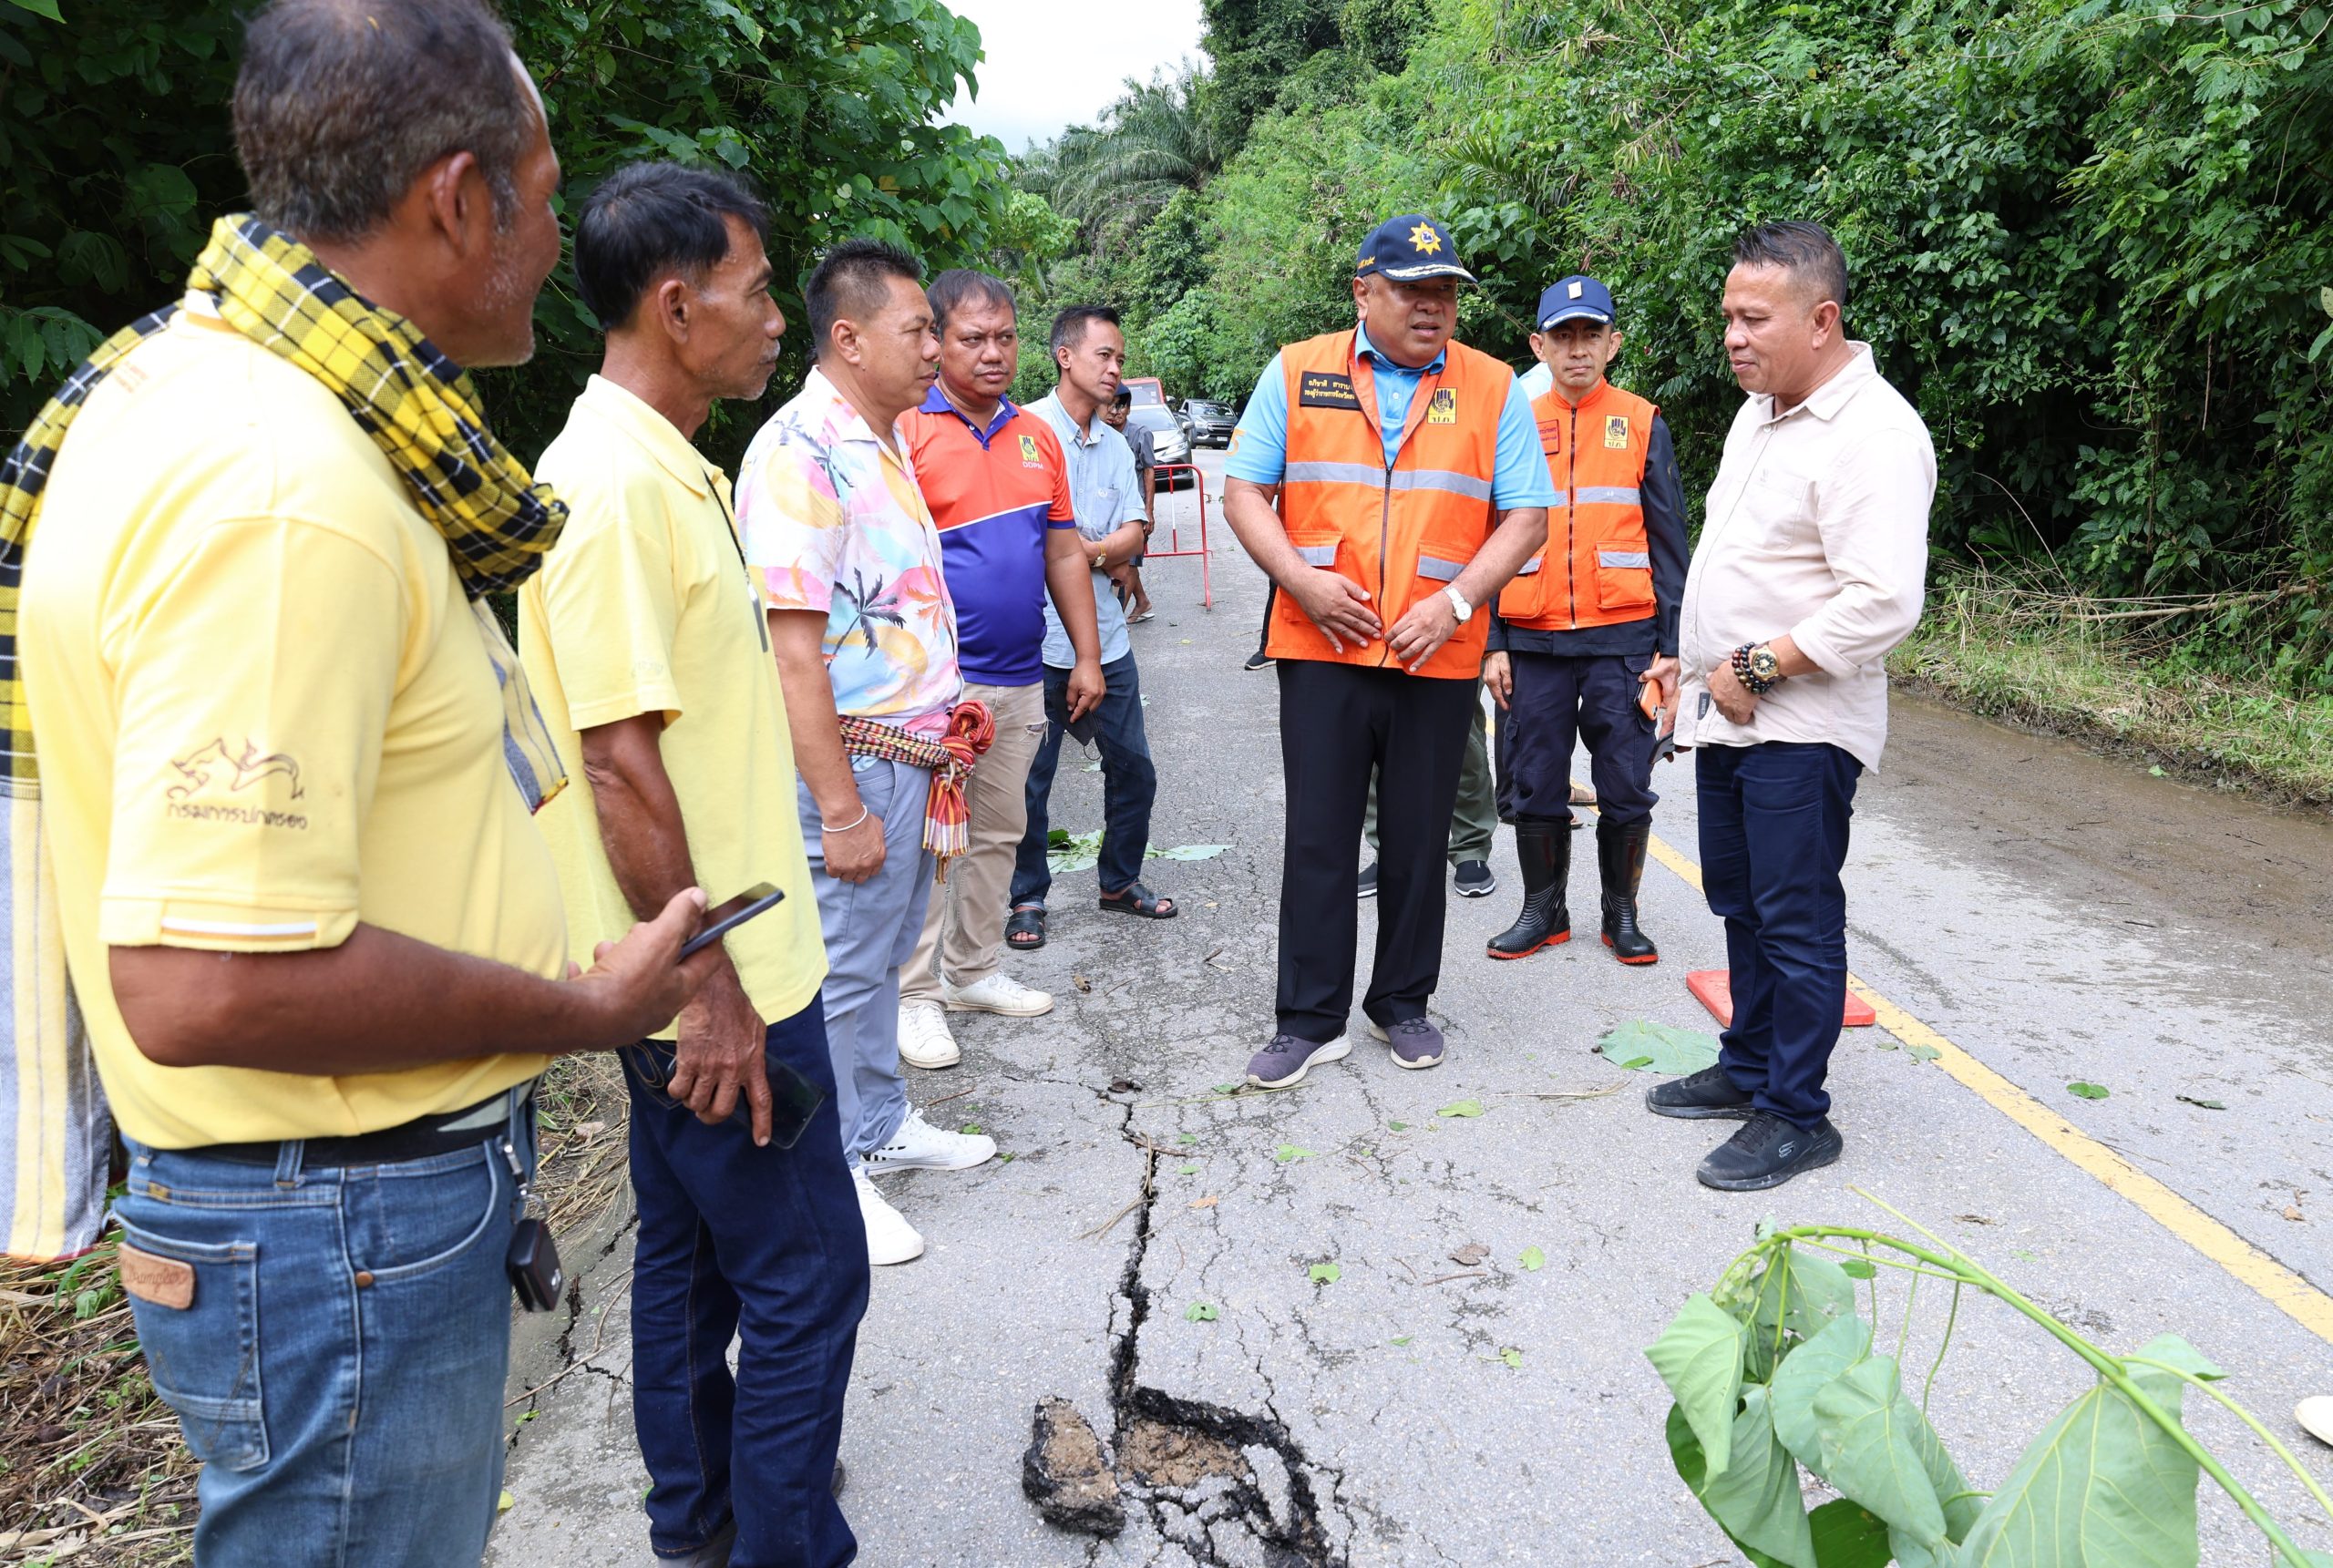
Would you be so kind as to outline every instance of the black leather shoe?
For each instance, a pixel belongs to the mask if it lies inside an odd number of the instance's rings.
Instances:
[[[659,1554],[653,1559],[658,1568],[727,1568],[733,1553],[736,1533],[736,1526],[734,1518],[705,1545],[689,1553],[670,1556]]]
[[[1602,939],[1623,965],[1649,965],[1659,961],[1658,948],[1638,926],[1638,895],[1649,846],[1650,822],[1619,825],[1599,817],[1596,835],[1601,886]]]
[[[1516,824],[1517,849],[1526,896],[1521,914],[1509,928],[1489,941],[1485,953],[1494,959],[1518,959],[1569,940],[1570,929],[1566,897],[1570,855],[1567,831],[1560,823],[1525,821]]]
[[[1645,1093],[1646,1107],[1657,1114],[1683,1119],[1747,1119],[1752,1112],[1752,1095],[1737,1089],[1722,1066],[1714,1064],[1695,1073],[1656,1085]]]
[[[1831,1164],[1840,1157],[1844,1141],[1826,1117],[1811,1129],[1803,1129],[1769,1112],[1756,1111],[1732,1138],[1705,1157],[1697,1170],[1698,1180],[1706,1186],[1725,1191],[1760,1191],[1780,1186],[1802,1173]]]

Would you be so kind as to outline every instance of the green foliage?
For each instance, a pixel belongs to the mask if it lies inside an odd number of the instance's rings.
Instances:
[[[1714,1064],[1718,1058],[1719,1045],[1715,1038],[1700,1032],[1634,1020],[1619,1026],[1598,1041],[1597,1049],[1607,1060],[1623,1067],[1669,1074],[1688,1074]]]
[[[1945,1242],[1920,1245],[1861,1228],[1815,1225],[1776,1230],[1769,1225],[1709,1294],[1693,1296],[1647,1353],[1675,1398],[1666,1432],[1678,1473],[1727,1537],[1761,1568],[2194,1568],[2198,1559],[2196,1484],[2208,1472],[2262,1532],[2286,1568],[2309,1568],[2322,1554],[2304,1553],[2182,1421],[2184,1390],[2201,1388],[2252,1428],[2330,1513],[2333,1501],[2258,1420],[2210,1386],[2224,1374],[2178,1337],[2162,1335],[2131,1356],[2117,1356],[2091,1343]],[[1960,1317],[1962,1294],[1972,1291],[2007,1305],[2089,1363],[2098,1378],[2036,1437],[1997,1491],[1972,1487],[1927,1419],[1927,1399]],[[1907,1297],[1896,1356],[1873,1354],[1876,1286],[1868,1318],[1855,1311],[1855,1291],[1825,1252],[1907,1275],[1910,1294],[1930,1278],[1952,1286],[1951,1309],[1917,1403],[1907,1391],[1898,1364],[1913,1317]],[[1802,1470],[1841,1495],[1811,1514],[1804,1509]]]
[[[673,158],[737,170],[752,179],[773,208],[769,247],[788,318],[800,321],[798,285],[820,248],[845,235],[871,234],[904,244],[936,267],[978,259],[997,244],[1033,249],[1053,241],[1040,211],[1005,202],[1002,148],[954,126],[931,124],[980,61],[978,30],[934,0],[848,0],[839,7],[793,0],[504,0],[501,9],[544,95],[570,210],[607,171],[636,158]],[[0,6],[0,61],[9,111],[0,129],[9,183],[0,200],[0,419],[19,429],[70,364],[101,336],[174,296],[214,217],[245,200],[226,117],[241,34],[240,8],[175,0],[68,0],[64,25]],[[482,377],[499,432],[519,455],[532,456],[562,425],[572,395],[599,360],[598,335],[560,269],[538,304],[538,358],[527,367]],[[741,446],[754,416],[733,409],[714,446]]]
[[[1343,0],[1202,0],[1203,43],[1215,68],[1217,93],[1211,108],[1220,136],[1234,142],[1246,135],[1250,125],[1275,103],[1288,77],[1319,53],[1341,43]]]
[[[2333,684],[2333,629],[2324,622],[2322,580],[2333,568],[2333,435],[2320,416],[2333,363],[2308,354],[2326,326],[2316,297],[2333,270],[2333,71],[2322,7],[2295,0],[2197,15],[2126,0],[1933,0],[1897,7],[1526,2],[1473,5],[1411,60],[1430,98],[1444,213],[1503,313],[1517,320],[1547,278],[1588,267],[1615,284],[1629,337],[1616,377],[1663,404],[1691,481],[1706,481],[1740,396],[1720,350],[1716,300],[1732,232],[1752,220],[1797,216],[1831,226],[1851,260],[1850,328],[1922,409],[1938,445],[1942,483],[1934,542],[1968,559],[2051,558],[2089,590],[2114,594],[2209,594],[2278,580],[2318,588],[2250,608],[2276,631],[2290,682]],[[1520,357],[1519,332],[1484,345]]]
[[[227,108],[241,28],[232,9],[178,0],[83,0],[62,23],[48,5],[0,7],[0,77],[7,112],[0,118],[0,161],[8,171],[0,197],[0,425],[20,430],[66,374],[110,332],[175,297],[215,215],[241,200],[244,182],[231,155]]]

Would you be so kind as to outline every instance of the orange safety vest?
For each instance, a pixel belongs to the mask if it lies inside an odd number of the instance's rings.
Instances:
[[[1547,542],[1542,555],[1526,561],[1499,596],[1499,615],[1511,625],[1536,630],[1567,630],[1630,622],[1653,618],[1657,607],[1640,493],[1656,405],[1603,381],[1575,407],[1552,388],[1532,405],[1559,503],[1549,509]]]
[[[1393,463],[1386,465],[1372,364],[1355,356],[1355,333],[1351,329],[1286,346],[1281,352],[1288,407],[1286,466],[1277,505],[1291,543],[1307,564],[1343,575],[1371,594],[1371,607],[1388,631],[1415,602],[1447,588],[1486,540],[1496,522],[1492,496],[1499,419],[1514,377],[1504,363],[1454,342],[1446,344],[1443,369],[1420,379]],[[1290,596],[1275,597],[1268,645],[1271,657],[1404,669],[1382,638],[1338,651]],[[1489,616],[1478,611],[1417,672],[1425,677],[1472,680],[1481,672]]]

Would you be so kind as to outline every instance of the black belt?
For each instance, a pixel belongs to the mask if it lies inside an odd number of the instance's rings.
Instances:
[[[510,1091],[503,1091],[464,1110],[432,1113],[398,1125],[357,1135],[216,1144],[187,1149],[183,1153],[237,1163],[272,1167],[277,1164],[287,1143],[303,1144],[300,1163],[303,1168],[319,1169],[395,1163],[427,1158],[481,1144],[507,1130]]]

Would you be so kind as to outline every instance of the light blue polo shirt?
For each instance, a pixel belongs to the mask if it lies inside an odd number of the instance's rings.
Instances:
[[[1096,413],[1088,430],[1080,430],[1054,394],[1026,405],[1027,412],[1044,420],[1056,435],[1064,456],[1075,525],[1083,539],[1096,542],[1125,524],[1145,518],[1141,492],[1131,446]],[[1130,641],[1124,611],[1105,573],[1093,572],[1100,661],[1105,667],[1130,655]],[[1043,662],[1052,669],[1074,669],[1074,650],[1048,593],[1044,605]]]
[[[1528,399],[1517,386],[1510,386],[1496,431],[1493,503],[1499,509],[1556,506],[1557,499]],[[1227,476],[1266,486],[1278,486],[1285,472],[1288,413],[1285,376],[1280,354],[1276,354],[1262,374],[1238,422],[1226,466]],[[1356,329],[1356,354],[1371,360],[1387,464],[1394,462],[1416,388],[1426,374],[1439,371],[1446,361],[1446,352],[1423,367],[1403,367],[1378,354],[1362,329]]]

